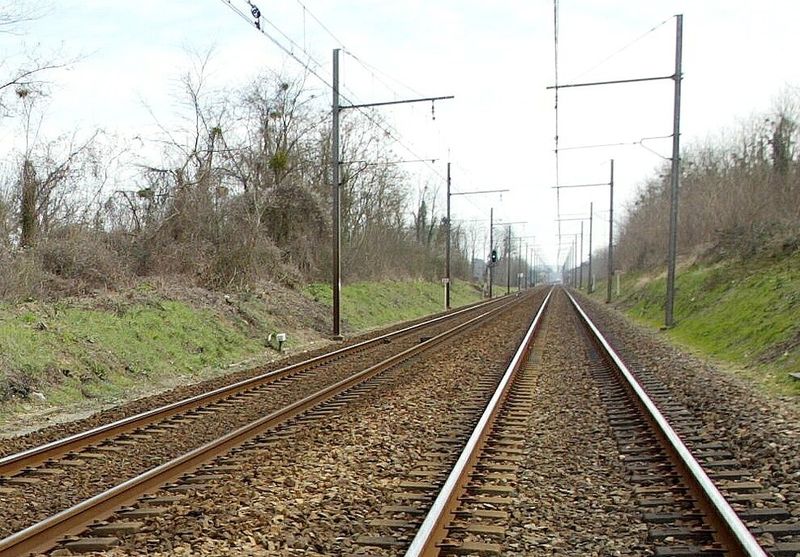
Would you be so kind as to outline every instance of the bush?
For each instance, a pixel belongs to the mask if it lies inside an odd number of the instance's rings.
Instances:
[[[235,230],[231,229],[225,232],[226,239],[212,256],[208,266],[207,272],[203,273],[204,285],[208,287],[217,289],[242,288],[255,283],[262,279],[279,279],[282,270],[281,251],[265,236],[250,237]]]
[[[64,229],[44,239],[34,247],[0,254],[0,299],[15,301],[30,299],[54,299],[65,296],[85,294],[101,288],[114,289],[120,285],[126,273],[123,259],[107,246],[102,233],[77,229]]]
[[[48,237],[33,250],[40,256],[42,268],[45,272],[81,285],[81,290],[90,290],[98,288],[113,288],[125,275],[125,265],[122,259],[108,247],[102,234],[80,228],[66,228]]]
[[[28,398],[37,386],[35,381],[31,375],[17,370],[13,370],[0,376],[0,401],[6,401],[13,398]]]

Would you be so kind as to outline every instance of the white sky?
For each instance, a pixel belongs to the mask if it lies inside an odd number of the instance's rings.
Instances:
[[[444,174],[448,153],[453,166],[453,191],[510,188],[507,194],[453,198],[453,219],[487,219],[490,206],[499,220],[528,222],[515,228],[518,235],[535,236],[549,262],[555,260],[556,224],[553,93],[544,89],[553,82],[553,0],[411,0],[403,2],[376,0],[302,0],[309,13],[295,0],[258,0],[266,31],[288,45],[266,21],[272,22],[320,63],[319,74],[330,80],[332,49],[341,45],[311,17],[312,12],[355,56],[380,70],[373,75],[349,56],[342,56],[342,81],[347,97],[358,103],[420,96],[455,95],[455,100],[436,103],[436,121],[431,120],[430,103],[380,109],[402,138],[395,150],[399,158],[438,158],[434,166],[414,165],[416,183],[438,182],[444,208]],[[164,125],[177,118],[177,80],[190,66],[187,50],[203,52],[213,47],[211,83],[221,87],[246,83],[263,67],[298,73],[300,66],[218,0],[55,0],[43,8],[43,17],[25,26],[23,36],[0,36],[0,51],[10,58],[34,46],[41,52],[81,58],[68,70],[52,74],[53,85],[43,132],[46,136],[77,128],[86,132],[98,127],[132,137],[157,138],[157,132],[145,102]],[[800,85],[800,65],[795,63],[800,2],[788,0],[560,0],[560,83],[673,74],[675,13],[684,13],[683,145],[701,141],[767,109],[787,87]],[[560,96],[560,147],[629,141],[672,133],[672,81],[652,83],[563,90]],[[616,212],[663,160],[638,146],[561,152],[560,183],[606,182],[610,157],[616,159]],[[562,190],[562,214],[584,216],[593,200],[597,219],[607,218],[606,188]],[[17,125],[7,119],[0,126],[0,144],[6,145],[19,134]],[[598,67],[598,63],[664,21],[661,26]],[[670,140],[649,143],[657,151],[669,157]],[[608,231],[597,224],[594,247],[601,247]],[[329,99],[325,85],[312,78],[308,83]],[[577,232],[580,223],[563,223],[564,233]],[[248,12],[247,0],[230,0],[231,4]]]

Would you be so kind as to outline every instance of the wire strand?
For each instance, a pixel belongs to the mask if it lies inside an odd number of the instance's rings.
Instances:
[[[345,47],[344,43],[335,35],[331,31],[304,3],[299,0],[296,0],[297,4],[298,4],[303,8],[304,12],[309,14],[314,21],[338,44],[344,49]]]
[[[283,52],[302,65],[304,69],[313,75],[329,88],[333,88],[332,84],[318,73],[315,69],[310,67],[309,62],[301,60],[298,56],[274,37],[252,21],[248,15],[233,4],[231,0],[219,0],[259,32],[266,37]],[[425,159],[400,139],[401,135],[393,126],[379,121],[366,109],[360,107],[355,109],[369,121],[415,158]],[[442,179],[446,179],[431,163],[425,163],[435,175]],[[341,98],[351,104],[358,104],[345,95],[340,92]],[[320,63],[309,56],[309,61],[313,61],[317,68],[321,67]],[[280,34],[297,46],[286,34],[279,30]],[[271,27],[277,29],[275,25],[270,22]]]
[[[347,49],[344,49],[345,54],[351,57],[367,71],[374,78],[384,85],[391,91],[396,94],[390,85],[383,80],[376,74],[380,74],[416,95],[421,96],[426,96],[420,92],[384,71],[368,63]]]
[[[558,70],[559,52],[559,9],[558,0],[553,0],[553,17],[554,39],[554,81],[556,86],[554,92],[555,134],[554,138],[555,144],[555,180],[556,186],[560,186],[559,157],[559,90],[558,86],[559,80]],[[559,245],[557,259],[560,259],[561,243],[560,204],[560,188],[556,187],[556,199],[558,224],[558,228],[557,232],[559,240]]]
[[[278,40],[252,21],[251,17],[238,8],[229,0],[219,0],[225,5],[260,33],[267,38],[282,51],[303,66],[305,70],[312,74],[324,84],[331,88],[332,86],[328,81],[316,72],[316,70],[311,68],[309,62],[301,60],[297,55],[285,46]],[[308,59],[315,62],[316,67],[321,67],[321,64],[312,58]],[[274,24],[270,23],[270,27],[277,28]],[[282,32],[280,33],[285,36]]]
[[[672,16],[659,23],[610,54],[595,65],[577,75],[569,81],[576,81],[587,74],[593,71],[634,45],[670,21],[675,16]]]

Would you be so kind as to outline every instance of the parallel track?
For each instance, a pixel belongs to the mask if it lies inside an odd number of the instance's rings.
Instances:
[[[0,476],[10,476],[22,470],[31,468],[43,462],[123,434],[189,411],[199,409],[211,404],[280,380],[287,377],[381,345],[404,336],[420,332],[433,325],[442,323],[495,304],[509,303],[500,299],[471,306],[385,334],[294,364],[166,405],[26,450],[0,458]]]
[[[657,527],[648,529],[657,556],[710,555],[746,556],[791,555],[799,546],[789,540],[764,550],[753,534],[767,532],[786,537],[800,534],[800,528],[774,509],[754,509],[743,514],[745,496],[731,498],[731,490],[717,487],[720,479],[742,478],[741,471],[724,467],[738,466],[724,454],[723,448],[695,434],[687,410],[674,408],[667,395],[659,397],[659,388],[632,373],[571,295],[567,294],[592,348],[584,348],[599,362],[592,370],[607,409],[611,430],[618,440],[626,469],[630,472],[646,516],[648,504],[663,507],[676,500],[679,513],[651,513]],[[424,515],[417,520],[380,519],[375,522],[385,527],[396,527],[411,535],[361,540],[364,546],[392,544],[408,539],[405,557],[475,554],[502,554],[502,545],[478,540],[502,534],[507,513],[502,510],[517,463],[522,459],[525,413],[530,411],[529,385],[523,374],[533,366],[529,359],[551,297],[556,290],[547,295],[449,474]],[[125,505],[189,472],[287,420],[316,411],[344,393],[353,396],[373,377],[479,323],[482,318],[499,314],[504,307],[497,307],[358,373],[98,495],[40,523],[0,541],[0,557],[44,550],[67,534],[80,532],[90,523],[107,517]],[[407,515],[417,512],[413,506],[394,506],[388,512]],[[751,519],[768,521],[755,528]]]
[[[196,469],[202,464],[256,436],[366,382],[388,369],[392,368],[485,321],[495,317],[512,305],[513,301],[505,300],[488,307],[477,307],[479,314],[430,338],[424,338],[417,344],[349,377],[258,419],[215,440],[158,466],[35,524],[0,541],[0,556],[27,554],[48,549],[62,537],[82,531],[89,524],[110,515],[116,510],[155,488]],[[454,314],[450,314],[355,346],[343,349],[310,361],[328,360],[386,339],[421,330],[423,325],[442,322]],[[178,405],[191,407],[205,400],[205,395],[129,419],[152,420],[154,415],[160,412],[175,412]],[[296,366],[291,367],[231,386],[232,389],[243,389],[257,381],[269,380],[274,374],[287,372]],[[82,436],[76,436],[76,441],[85,445],[96,432],[94,430]],[[41,452],[34,450],[26,452],[41,460]],[[116,431],[115,427],[97,428],[106,431]],[[131,427],[123,419],[119,427]],[[211,396],[227,396],[216,391]],[[473,307],[459,313],[477,310]],[[64,444],[55,443],[61,449]],[[18,462],[18,458],[8,460]]]

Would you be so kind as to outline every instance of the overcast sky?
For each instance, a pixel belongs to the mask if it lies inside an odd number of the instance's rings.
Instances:
[[[545,89],[554,79],[553,0],[438,0],[395,2],[372,0],[257,0],[264,29],[287,47],[289,43],[270,23],[297,43],[289,47],[298,57],[318,61],[317,73],[330,80],[332,48],[343,47],[355,56],[342,55],[342,81],[347,98],[359,103],[425,96],[455,95],[455,100],[436,102],[436,119],[432,121],[430,104],[380,109],[401,138],[394,148],[399,158],[436,158],[438,163],[414,166],[414,187],[438,183],[443,207],[446,160],[453,162],[453,191],[508,188],[510,193],[453,198],[453,219],[487,219],[490,206],[499,220],[528,222],[516,228],[518,235],[536,236],[550,262],[555,258],[556,224],[553,93]],[[190,68],[189,51],[205,52],[212,48],[211,83],[217,87],[242,85],[264,67],[297,75],[302,67],[234,13],[224,0],[60,0],[41,5],[41,17],[23,27],[24,35],[0,35],[0,50],[8,60],[27,50],[80,59],[67,70],[54,73],[43,134],[51,135],[77,127],[87,133],[97,127],[132,137],[155,138],[155,118],[167,125],[178,116],[177,79]],[[770,108],[781,93],[800,84],[800,66],[795,62],[800,3],[794,0],[560,0],[559,75],[560,83],[668,75],[674,71],[675,14],[684,13],[684,85],[682,139],[684,146],[715,136]],[[672,133],[672,81],[563,90],[559,102],[560,147],[633,141]],[[659,156],[636,145],[601,149],[561,151],[559,179],[562,184],[607,181],[609,159],[616,159],[617,209],[631,199],[636,188],[665,161]],[[562,190],[561,214],[585,216],[593,200],[597,219],[607,218],[606,188]],[[0,142],[7,146],[19,129],[7,120],[0,127]],[[647,143],[655,152],[669,157],[669,139]],[[311,77],[308,85],[329,97],[325,84]],[[597,227],[595,246],[600,247],[608,232]],[[247,0],[230,0],[230,4],[248,13]],[[564,223],[564,233],[577,232],[579,223]]]

